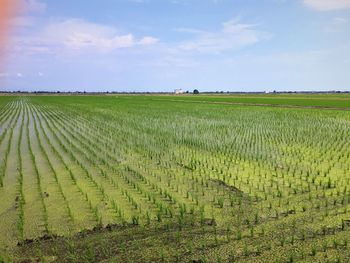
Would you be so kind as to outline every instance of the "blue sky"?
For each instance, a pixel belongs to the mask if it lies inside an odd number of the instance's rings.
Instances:
[[[188,90],[212,91],[317,90],[350,90],[350,0],[93,0],[89,1],[83,0],[19,0],[23,6],[21,12],[11,19],[11,40],[8,44],[6,62],[0,69],[0,90],[101,91],[172,91],[177,88]]]

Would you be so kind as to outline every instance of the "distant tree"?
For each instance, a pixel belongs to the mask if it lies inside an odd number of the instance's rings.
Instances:
[[[193,92],[193,94],[199,94],[199,92],[196,88]]]

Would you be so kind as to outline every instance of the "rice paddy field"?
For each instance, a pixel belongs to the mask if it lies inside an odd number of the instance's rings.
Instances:
[[[0,262],[350,262],[350,96],[342,94],[331,95],[268,94],[264,95],[133,96],[121,95],[95,96],[0,96]]]

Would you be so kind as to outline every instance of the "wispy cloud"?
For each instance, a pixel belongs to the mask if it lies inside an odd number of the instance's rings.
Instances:
[[[138,41],[138,44],[141,45],[150,45],[155,44],[159,42],[159,39],[153,37],[147,36],[145,37],[144,37]]]
[[[233,50],[240,49],[247,46],[255,44],[260,41],[269,37],[270,36],[267,32],[262,32],[257,29],[257,25],[251,24],[241,23],[238,19],[234,19],[223,23],[221,29],[217,31],[206,31],[194,29],[178,29],[178,31],[186,32],[193,34],[193,38],[189,40],[185,41],[179,45],[179,49],[187,51],[195,51],[203,53],[218,53],[222,52],[226,50]]]
[[[350,9],[350,0],[303,0],[304,4],[309,7],[318,11],[327,11],[345,9]]]
[[[44,33],[47,38],[60,45],[63,45],[68,48],[73,49],[77,49],[92,48],[99,51],[108,52],[115,49],[132,47],[138,45],[142,45],[153,44],[157,42],[157,39],[152,37],[146,36],[140,39],[136,39],[133,34],[129,33],[125,34],[120,34],[117,29],[111,26],[102,25],[79,19],[71,19],[60,22],[54,23],[47,26]]]
[[[45,12],[47,7],[46,3],[36,0],[15,0],[18,1],[18,8],[16,14],[7,22],[9,22],[9,26],[14,27],[26,27],[33,26],[39,15],[44,15]]]
[[[45,53],[58,53],[66,50],[78,50],[82,52],[99,53],[99,52],[106,53],[111,52],[117,49],[125,48],[129,48],[137,46],[144,46],[156,44],[159,40],[157,38],[149,36],[145,36],[138,38],[131,33],[121,33],[114,27],[90,22],[80,19],[67,19],[64,20],[52,22],[39,29],[38,33],[25,36],[15,39],[15,47],[18,52],[24,52],[28,54]]]
[[[329,22],[325,28],[325,31],[328,32],[337,32],[341,31],[346,28],[347,28],[348,22],[349,22],[348,19],[341,17],[335,17]]]

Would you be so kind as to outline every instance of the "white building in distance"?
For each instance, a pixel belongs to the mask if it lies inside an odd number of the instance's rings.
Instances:
[[[175,89],[174,93],[177,94],[182,94],[185,92],[181,89]]]

